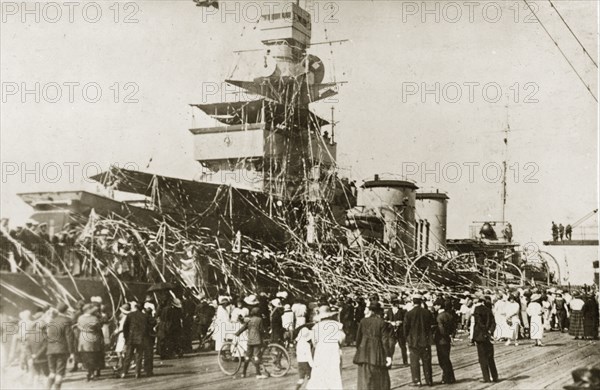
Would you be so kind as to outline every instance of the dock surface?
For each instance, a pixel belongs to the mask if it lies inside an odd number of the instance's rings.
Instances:
[[[464,335],[460,336],[463,340],[455,341],[451,354],[457,381],[454,385],[441,385],[441,370],[438,365],[434,346],[432,349],[434,385],[449,389],[488,389],[492,390],[507,389],[562,389],[564,385],[572,383],[571,370],[586,366],[596,366],[600,368],[600,341],[575,340],[567,334],[556,332],[549,332],[544,337],[544,347],[532,347],[532,340],[522,340],[519,346],[507,346],[499,342],[495,344],[495,358],[500,378],[499,383],[480,383],[481,373],[478,362],[476,346],[470,346]],[[240,378],[238,373],[235,377],[226,376],[218,369],[216,353],[206,352],[187,355],[183,358],[162,361],[157,358],[155,362],[155,373],[154,377],[135,379],[131,373],[126,379],[114,379],[109,374],[109,370],[105,370],[99,379],[89,382],[85,382],[85,374],[81,370],[75,373],[68,373],[62,389],[119,389],[140,390],[157,389],[164,390],[175,389],[179,390],[192,389],[258,389],[271,390],[293,389],[298,378],[295,367],[283,378],[254,379],[254,369],[252,365],[248,368],[249,378]],[[343,363],[342,374],[344,389],[351,390],[357,387],[357,368],[352,363],[355,347],[344,347],[343,352]],[[392,389],[407,388],[411,381],[410,368],[397,365],[401,361],[400,352],[397,347],[393,366],[390,372]],[[14,372],[8,372],[2,379],[3,389],[33,388],[24,384],[24,379]]]

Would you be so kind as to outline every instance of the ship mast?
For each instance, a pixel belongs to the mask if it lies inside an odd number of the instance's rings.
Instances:
[[[506,224],[506,212],[507,190],[507,171],[508,149],[508,144],[509,134],[511,130],[509,120],[508,102],[507,101],[506,110],[506,128],[503,130],[504,134],[503,143],[504,141],[504,152],[503,167],[502,190],[502,224]]]

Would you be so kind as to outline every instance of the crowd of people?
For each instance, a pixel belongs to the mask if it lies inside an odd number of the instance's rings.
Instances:
[[[348,294],[311,299],[281,291],[271,295],[265,292],[234,297],[222,291],[214,300],[198,297],[189,292],[176,295],[171,291],[162,292],[158,303],[154,294],[148,295],[143,302],[133,301],[124,304],[113,314],[100,297],[92,297],[89,302],[80,301],[71,309],[65,304],[21,312],[12,339],[12,347],[3,362],[17,362],[23,371],[30,374],[32,383],[49,388],[60,389],[67,370],[67,363],[72,360],[72,372],[85,367],[87,381],[95,380],[107,367],[115,377],[127,378],[133,359],[136,378],[153,375],[154,352],[164,359],[175,358],[193,352],[192,341],[199,339],[197,351],[207,347],[219,351],[227,340],[238,339],[246,353],[241,377],[246,377],[248,367],[252,362],[258,379],[267,379],[269,374],[261,365],[261,348],[266,340],[295,350],[299,377],[296,388],[306,385],[307,389],[342,389],[341,347],[353,345],[356,349],[353,361],[358,367],[358,389],[390,389],[390,372],[397,345],[403,366],[410,367],[413,385],[433,385],[432,350],[435,346],[443,383],[450,384],[456,381],[451,355],[452,345],[462,333],[476,349],[484,383],[499,381],[494,359],[494,346],[501,342],[518,346],[531,338],[530,346],[543,346],[544,333],[550,331],[568,332],[576,339],[598,339],[598,294],[554,289],[518,289],[510,290],[483,290],[456,292],[441,289],[424,291],[406,289],[397,294],[382,292],[375,294]]]
[[[432,385],[431,348],[435,345],[439,364],[442,371],[442,383],[453,384],[456,380],[450,356],[452,345],[460,333],[467,335],[469,342],[476,346],[484,382],[498,381],[499,377],[494,360],[494,345],[500,342],[517,346],[526,339],[532,339],[527,345],[542,346],[544,332],[551,331],[569,332],[575,339],[598,339],[598,296],[577,291],[569,292],[550,288],[546,290],[517,288],[513,290],[489,290],[467,291],[459,294],[441,290],[431,291],[405,291],[398,295],[392,294],[364,296],[349,294],[335,298],[323,297],[317,301],[308,302],[301,297],[291,298],[284,291],[271,298],[264,293],[234,298],[223,295],[211,303],[215,308],[214,334],[215,350],[219,350],[225,340],[237,336],[242,338],[246,330],[253,335],[248,343],[248,356],[242,374],[245,378],[250,361],[256,368],[257,378],[265,378],[265,372],[261,371],[259,357],[251,346],[262,343],[261,329],[270,329],[270,341],[283,344],[295,343],[299,376],[298,388],[307,381],[307,389],[341,389],[341,372],[334,368],[339,366],[340,348],[351,345],[357,348],[354,363],[358,365],[358,389],[385,389],[390,387],[389,369],[398,345],[403,366],[410,366],[414,385]]]

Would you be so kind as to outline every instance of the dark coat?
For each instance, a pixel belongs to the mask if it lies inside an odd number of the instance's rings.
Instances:
[[[588,297],[582,309],[584,333],[584,337],[598,337],[598,332],[599,321],[598,304],[594,297]]]
[[[263,320],[260,316],[251,316],[251,317],[244,319],[244,325],[236,332],[236,336],[238,336],[246,330],[248,330],[248,338],[247,345],[262,345]]]
[[[283,307],[278,307],[273,310],[271,317],[271,321],[272,341],[277,342],[282,340],[284,336],[284,330],[282,322],[282,316],[284,311]]]
[[[491,338],[496,327],[495,319],[492,310],[485,305],[481,304],[476,306],[473,313],[474,323],[473,340],[477,342],[482,342],[490,339]]]
[[[385,320],[391,322],[401,322],[400,326],[401,325],[403,325],[403,322],[406,314],[406,310],[402,308],[398,308],[397,314],[396,312],[395,315],[391,307],[386,312],[385,316]]]
[[[158,327],[158,338],[161,339],[169,337],[177,337],[181,334],[182,330],[182,309],[175,307],[168,303],[161,311],[159,316],[160,320]]]
[[[358,302],[355,308],[355,322],[359,323],[364,317],[365,307],[366,309],[366,304],[363,302]]]
[[[437,325],[435,329],[434,336],[434,340],[436,344],[445,345],[451,344],[451,339],[455,329],[455,319],[453,315],[447,311],[443,311],[437,315]]]
[[[391,325],[393,328],[396,339],[400,340],[404,340],[404,319],[406,316],[406,312],[403,308],[399,307],[395,315],[391,307],[385,313],[385,320],[392,323]]]
[[[432,333],[433,317],[429,310],[423,308],[421,305],[417,305],[406,314],[404,322],[404,334],[409,347],[424,347],[432,345]]]
[[[152,331],[149,321],[149,316],[139,311],[131,311],[126,317],[123,327],[123,333],[126,345],[142,345],[145,340],[149,339]]]
[[[356,339],[357,350],[353,362],[356,364],[367,364],[375,366],[386,367],[386,357],[391,357],[389,346],[389,334],[387,325],[381,317],[375,316],[362,319],[359,324]]]
[[[78,348],[78,352],[97,352],[102,351],[103,343],[102,325],[98,317],[89,314],[85,314],[80,316],[77,323],[77,328],[79,329]]]
[[[73,338],[72,334],[73,330],[73,323],[69,317],[59,314],[58,316],[48,322],[43,328],[48,342],[46,355],[57,354],[69,354],[74,352],[73,343]]]
[[[267,329],[270,325],[270,315],[268,298],[264,296],[260,295],[259,296],[258,298],[259,302],[258,308],[260,309],[261,316],[263,319],[263,326],[267,327]]]
[[[206,302],[201,302],[198,306],[196,311],[196,315],[197,321],[199,325],[210,325],[212,322],[215,315],[215,309]]]
[[[344,328],[349,328],[353,326],[355,322],[355,309],[353,305],[349,303],[347,303],[342,306],[340,313],[340,321],[344,326]]]
[[[558,311],[565,311],[567,310],[566,305],[566,301],[562,297],[560,298],[556,298],[554,302],[554,304],[557,312]]]

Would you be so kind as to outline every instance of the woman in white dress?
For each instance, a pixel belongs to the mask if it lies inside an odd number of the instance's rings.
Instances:
[[[551,304],[547,297],[543,297],[541,301],[542,308],[543,312],[543,320],[544,328],[547,332],[551,330],[550,318],[551,314]]]
[[[244,324],[244,319],[249,316],[249,309],[244,306],[244,301],[240,298],[236,301],[236,305],[231,311],[230,318],[231,328],[236,334]],[[247,348],[248,336],[248,332],[244,331],[238,338],[238,342],[240,347],[237,351],[246,351],[248,347]]]
[[[511,342],[511,338],[514,342],[515,346],[519,345],[517,340],[519,335],[520,323],[519,315],[520,311],[520,305],[516,298],[512,294],[508,296],[508,300],[505,306],[506,322],[509,328],[510,332],[507,336],[508,340],[506,341],[506,345],[509,346]]]
[[[512,332],[510,327],[507,323],[506,305],[508,304],[507,298],[507,294],[502,294],[501,298],[494,304],[494,316],[496,324],[495,337],[497,340],[508,339],[512,336]]]
[[[213,337],[215,341],[215,351],[219,351],[221,348],[225,340],[227,335],[232,332],[232,326],[230,322],[230,301],[228,297],[220,296],[218,302],[219,304],[216,311],[215,319],[213,323],[214,330]]]
[[[123,332],[124,325],[126,318],[129,313],[131,309],[129,304],[125,304],[120,307],[120,317],[117,330],[116,329],[117,339],[115,347],[115,352],[118,356],[118,360],[117,367],[120,368],[122,367],[123,360],[125,352],[125,338]]]
[[[315,348],[314,353],[311,377],[306,388],[308,390],[337,390],[342,389],[341,366],[341,345],[345,339],[345,335],[342,329],[343,324],[333,319],[338,313],[332,312],[329,306],[320,306],[318,313],[319,322],[315,324],[312,330],[312,341]]]
[[[530,338],[535,341],[535,346],[541,346],[543,345],[541,341],[543,337],[544,330],[543,321],[543,310],[542,306],[539,302],[541,298],[541,294],[533,294],[531,297],[530,302],[527,308],[527,313],[530,318]]]

